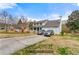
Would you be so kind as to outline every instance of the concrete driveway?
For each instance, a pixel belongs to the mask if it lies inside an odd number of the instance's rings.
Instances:
[[[16,51],[28,46],[39,42],[46,39],[46,37],[38,35],[33,35],[33,36],[19,37],[10,38],[6,38],[0,39],[0,55],[9,55],[15,52]]]

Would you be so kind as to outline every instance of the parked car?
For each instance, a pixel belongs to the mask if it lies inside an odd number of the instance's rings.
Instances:
[[[37,32],[38,35],[42,35],[43,34],[42,30],[41,30]]]
[[[53,36],[54,34],[53,30],[48,30],[44,32],[44,36],[49,36],[49,38],[52,34]]]
[[[41,30],[37,32],[38,35],[42,35],[44,32],[45,31]]]

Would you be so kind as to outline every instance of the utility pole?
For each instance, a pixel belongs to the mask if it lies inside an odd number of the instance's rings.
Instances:
[[[62,16],[59,16],[60,20],[60,27],[62,33]]]
[[[59,16],[61,21],[62,17],[62,16]]]

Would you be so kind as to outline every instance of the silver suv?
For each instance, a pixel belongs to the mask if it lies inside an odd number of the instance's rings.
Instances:
[[[49,38],[52,34],[53,36],[54,34],[53,30],[48,30],[44,32],[44,36],[49,36]]]

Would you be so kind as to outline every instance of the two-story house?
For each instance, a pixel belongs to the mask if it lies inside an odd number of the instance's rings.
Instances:
[[[59,19],[57,20],[50,20],[38,21],[34,21],[32,24],[32,28],[31,29],[36,32],[42,30],[53,30],[55,34],[59,34],[61,31],[61,20]]]

